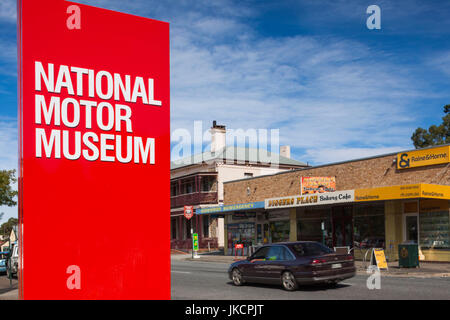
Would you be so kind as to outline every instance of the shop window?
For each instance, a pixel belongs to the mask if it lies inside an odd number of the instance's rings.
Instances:
[[[447,200],[434,200],[421,200],[420,204],[419,225],[419,244],[422,249],[450,249],[450,232],[449,209],[449,204]]]
[[[379,204],[361,205],[355,206],[354,223],[354,246],[361,248],[385,248],[385,228],[384,203]]]
[[[171,218],[171,239],[176,239],[177,237],[177,218]]]
[[[272,243],[283,242],[289,241],[290,228],[290,224],[289,220],[285,220],[287,221],[274,221],[270,222],[270,231]]]
[[[333,240],[332,233],[333,231],[331,223],[331,209],[306,209],[299,214],[299,218],[297,222],[297,239],[300,241],[314,241],[322,243],[329,247],[333,247]],[[324,226],[324,230],[322,230],[322,222]]]
[[[232,254],[234,252],[234,248],[235,244],[240,243],[244,244],[244,252],[247,252],[248,248],[253,245],[255,234],[255,223],[234,223],[227,225],[228,239],[228,250],[229,250],[228,254]]]
[[[204,215],[202,218],[203,236],[203,237],[208,238],[209,236],[209,230],[210,220],[208,215]]]

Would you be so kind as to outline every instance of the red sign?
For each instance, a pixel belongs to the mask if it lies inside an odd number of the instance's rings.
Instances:
[[[60,0],[19,0],[18,10],[20,166],[19,196],[20,250],[19,291],[21,299],[170,299],[170,215],[169,46],[169,27],[167,23]]]
[[[235,249],[243,249],[244,247],[244,245],[242,244],[235,244]]]
[[[332,192],[336,191],[336,177],[301,177],[301,195],[328,192]]]
[[[191,219],[194,213],[194,211],[193,206],[184,206],[184,214],[185,218],[189,220],[190,219]]]

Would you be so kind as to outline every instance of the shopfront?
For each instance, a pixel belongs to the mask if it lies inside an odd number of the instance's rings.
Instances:
[[[290,219],[288,210],[281,210],[270,212],[263,210],[257,211],[231,212],[225,216],[227,241],[226,252],[231,255],[235,253],[235,244],[244,244],[244,254],[246,254],[258,246],[269,243],[289,241],[290,235]]]
[[[258,228],[264,227],[266,219],[265,218],[264,201],[255,202],[204,208],[196,210],[196,214],[204,216],[211,215],[220,215],[225,219],[224,232],[225,237],[224,248],[225,254],[230,255],[235,254],[235,244],[244,244],[244,249],[238,253],[247,255],[256,244],[256,236]],[[260,235],[262,239],[262,233]]]
[[[274,175],[243,179],[224,183],[225,204],[242,203],[253,201],[264,201],[264,206],[249,223],[254,223],[255,227],[248,230],[248,237],[254,229],[254,245],[284,241],[319,241],[330,247],[348,247],[358,259],[367,256],[372,248],[383,248],[388,260],[398,260],[398,245],[402,243],[418,243],[420,259],[424,261],[450,261],[450,173],[448,169],[450,161],[450,145],[383,155],[285,172]]]
[[[387,258],[395,261],[398,257],[397,247],[399,243],[419,243],[421,260],[436,261],[450,261],[450,218],[449,203],[450,187],[424,184],[414,184],[379,188],[347,190],[314,195],[300,195],[265,199],[264,206],[256,211],[243,210],[231,212],[226,216],[227,240],[227,254],[235,254],[234,248],[237,243],[244,243],[244,255],[255,247],[263,244],[290,241],[318,241],[331,248],[346,247],[353,252],[356,258],[362,259],[373,248],[384,248]]]

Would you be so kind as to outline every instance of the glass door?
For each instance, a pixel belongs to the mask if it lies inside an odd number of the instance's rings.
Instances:
[[[404,218],[404,241],[407,243],[418,243],[418,215],[416,214],[414,215],[405,215]]]
[[[333,239],[333,246],[338,247],[347,246],[352,247],[353,243],[353,228],[352,211],[352,207],[333,207],[332,210]]]
[[[270,242],[269,224],[267,223],[260,223],[256,224],[256,234],[257,236],[256,241],[257,245],[262,245]]]

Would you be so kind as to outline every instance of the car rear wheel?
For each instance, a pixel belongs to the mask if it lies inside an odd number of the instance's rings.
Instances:
[[[237,286],[241,286],[245,283],[244,282],[241,271],[237,268],[234,268],[232,272],[232,280],[234,285]]]
[[[298,285],[296,280],[295,279],[295,278],[291,272],[287,271],[282,274],[282,285],[285,290],[289,291],[293,291],[298,289]]]

